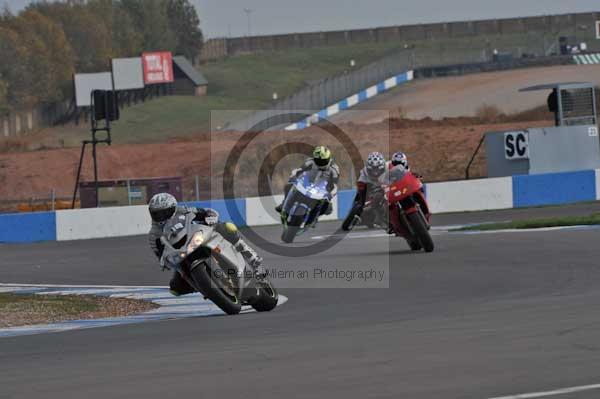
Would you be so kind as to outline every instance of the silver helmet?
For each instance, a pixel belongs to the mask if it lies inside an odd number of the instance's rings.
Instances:
[[[396,166],[400,165],[404,167],[404,168],[408,170],[408,161],[407,157],[404,153],[400,152],[395,152],[397,153],[394,153],[391,160],[393,165]]]
[[[149,203],[149,210],[151,217],[154,222],[160,223],[164,222],[170,218],[175,214],[178,204],[176,198],[172,195],[168,193],[159,193],[152,197]]]
[[[369,153],[366,164],[367,173],[372,177],[376,178],[382,175],[385,171],[385,167],[386,163],[385,158],[383,154],[378,152]]]

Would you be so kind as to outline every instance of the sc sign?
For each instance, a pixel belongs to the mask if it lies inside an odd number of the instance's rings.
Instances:
[[[522,131],[518,132],[508,132],[504,134],[505,155],[506,159],[510,160],[529,159],[528,134],[529,133]]]

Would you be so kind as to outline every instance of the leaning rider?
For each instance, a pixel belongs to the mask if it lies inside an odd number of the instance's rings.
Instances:
[[[405,171],[410,172],[416,177],[421,180],[423,176],[411,170],[408,161],[406,154],[402,152],[397,152],[393,154],[388,167],[391,171],[392,168],[399,167],[403,168]],[[422,187],[418,193],[415,193],[415,197],[419,203],[424,213],[427,220],[430,221],[431,215],[425,197],[424,187]]]
[[[384,173],[386,169],[386,161],[384,155],[379,152],[373,152],[369,154],[365,163],[365,167],[361,170],[357,182],[357,193],[355,199],[355,206],[358,206],[357,216],[361,215],[368,195],[372,190],[381,186],[380,178]]]
[[[149,243],[152,250],[159,259],[162,255],[164,247],[160,239],[163,234],[163,228],[167,221],[174,217],[184,216],[190,213],[196,214],[194,220],[199,223],[214,227],[217,232],[233,245],[236,250],[240,252],[254,270],[258,278],[264,275],[264,269],[261,267],[262,259],[243,239],[240,235],[236,225],[230,222],[223,223],[219,222],[219,216],[218,212],[210,208],[198,208],[179,206],[175,197],[168,193],[160,193],[153,196],[149,203],[149,210],[152,220],[152,225],[149,235]],[[170,282],[170,289],[172,294],[176,296],[185,295],[195,291],[181,276],[178,272],[175,272]]]
[[[406,154],[402,152],[397,152],[392,155],[390,162],[389,160],[389,167],[390,169],[396,166],[400,166],[404,168],[405,170],[410,172],[414,174],[417,178],[421,179],[424,177],[423,176],[411,170]]]
[[[284,201],[296,180],[303,172],[310,171],[318,171],[324,174],[328,181],[327,190],[330,192],[335,192],[340,174],[339,167],[333,160],[330,149],[324,146],[317,146],[313,151],[312,157],[306,159],[301,167],[292,171],[287,184],[285,185],[284,192]],[[322,214],[330,215],[332,211],[332,206],[329,201],[323,208]],[[283,202],[274,209],[279,213],[281,213],[283,208]]]

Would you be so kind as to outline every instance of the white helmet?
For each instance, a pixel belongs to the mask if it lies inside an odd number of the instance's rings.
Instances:
[[[149,210],[151,217],[154,222],[161,223],[166,221],[172,217],[175,213],[178,205],[176,198],[172,195],[168,193],[159,193],[152,197],[149,203]]]
[[[409,168],[407,156],[402,152],[397,152],[393,154],[391,161],[394,166],[396,166],[400,165],[404,167],[404,169],[408,170]]]
[[[385,167],[386,163],[385,158],[383,154],[379,152],[374,152],[369,154],[367,160],[366,165],[367,173],[372,177],[376,178],[382,175],[385,171]]]

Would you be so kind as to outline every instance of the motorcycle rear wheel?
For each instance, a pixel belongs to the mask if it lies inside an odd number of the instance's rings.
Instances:
[[[232,285],[226,286],[227,284],[224,280],[224,276],[220,279],[217,273],[212,270],[207,262],[202,262],[191,269],[190,273],[192,278],[197,285],[200,292],[202,293],[228,315],[234,315],[240,313],[242,306],[240,298],[236,292],[236,288]]]
[[[407,215],[407,218],[417,238],[425,251],[429,253],[434,251],[434,244],[431,236],[428,229],[425,219],[420,211]]]

